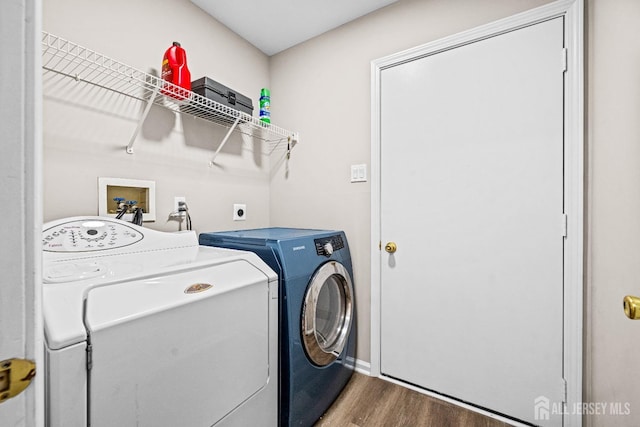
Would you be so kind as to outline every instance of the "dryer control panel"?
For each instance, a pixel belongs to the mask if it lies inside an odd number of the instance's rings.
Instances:
[[[334,236],[326,237],[324,238],[314,239],[316,250],[317,255],[329,257],[333,254],[334,251],[339,250],[344,248],[344,242],[341,235],[336,235]]]
[[[141,232],[119,221],[118,222],[106,220],[84,219],[86,220],[75,220],[53,226],[43,231],[43,250],[50,252],[77,252],[98,251],[125,247],[140,241],[145,237]]]

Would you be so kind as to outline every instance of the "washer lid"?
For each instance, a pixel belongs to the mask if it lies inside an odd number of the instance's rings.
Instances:
[[[63,268],[64,262],[53,263],[63,275],[66,268],[77,270],[78,264],[96,262],[104,266],[106,274],[99,277],[91,277],[73,282],[46,283],[43,287],[43,310],[46,342],[50,349],[60,349],[86,340],[87,334],[83,319],[84,301],[92,289],[124,285],[128,291],[118,305],[123,312],[106,314],[106,317],[95,318],[97,324],[117,322],[118,316],[126,316],[126,310],[133,311],[141,315],[143,309],[149,311],[167,309],[170,302],[158,300],[158,287],[154,288],[150,283],[143,287],[133,287],[131,284],[160,277],[170,281],[174,277],[181,277],[179,284],[185,288],[197,282],[195,277],[186,284],[181,276],[175,275],[222,265],[242,260],[244,274],[259,275],[270,281],[277,281],[277,275],[256,255],[249,252],[217,248],[196,246],[191,254],[184,254],[183,250],[165,251],[163,256],[158,253],[104,257],[90,260],[70,260],[65,263],[75,265]],[[158,264],[159,259],[166,257],[171,258],[171,254],[176,265],[166,265]]]
[[[86,327],[90,334],[108,328],[161,312],[167,311],[236,290],[260,282],[268,283],[268,276],[245,259],[234,259],[212,266],[190,269],[168,275],[156,274],[141,279],[90,288],[87,293],[84,319]],[[236,307],[239,311],[242,307]]]

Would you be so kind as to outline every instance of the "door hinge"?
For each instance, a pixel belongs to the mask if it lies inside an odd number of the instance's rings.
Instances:
[[[566,238],[568,234],[568,215],[565,213],[563,213],[562,216],[562,237],[564,237]]]
[[[561,394],[562,402],[565,403],[567,402],[567,383],[566,379],[562,378],[561,381]]]
[[[567,48],[563,48],[562,51],[562,71],[565,72],[567,71],[568,67],[568,50]]]
[[[34,362],[29,360],[13,358],[0,362],[0,404],[18,395],[27,388],[36,374],[36,366]]]
[[[86,367],[87,371],[91,371],[93,362],[92,359],[92,345],[90,344],[88,344],[86,350],[87,356],[86,363]]]

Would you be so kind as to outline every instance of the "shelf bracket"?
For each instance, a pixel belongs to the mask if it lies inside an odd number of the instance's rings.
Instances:
[[[224,146],[227,142],[230,136],[235,129],[238,124],[240,120],[240,117],[238,117],[233,124],[228,130],[225,136],[221,142],[218,148],[214,154],[210,162],[210,166],[214,166],[215,159]]]
[[[152,93],[139,120],[138,124],[126,148],[126,152],[129,154],[134,154],[133,146],[145,120],[149,113],[152,105],[158,93],[160,86],[156,85],[154,88]]]

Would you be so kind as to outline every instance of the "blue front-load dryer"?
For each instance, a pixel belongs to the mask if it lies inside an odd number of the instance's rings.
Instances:
[[[200,244],[205,245],[252,251],[259,255],[279,276],[280,292],[280,329],[279,378],[280,426],[312,426],[336,399],[352,375],[355,363],[355,300],[351,257],[346,237],[343,231],[334,231],[286,228],[266,228],[260,229],[206,233],[200,234]]]

